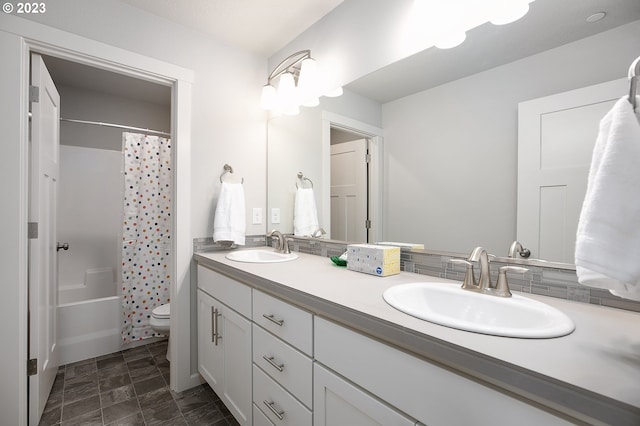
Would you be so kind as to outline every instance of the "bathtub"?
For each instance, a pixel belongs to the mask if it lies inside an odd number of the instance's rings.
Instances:
[[[59,364],[63,365],[74,362],[112,353],[122,349],[121,325],[122,317],[122,305],[120,296],[107,297],[63,304],[59,304],[57,309],[58,325],[58,344]]]

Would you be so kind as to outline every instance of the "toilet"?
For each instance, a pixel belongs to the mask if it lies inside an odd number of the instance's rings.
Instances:
[[[170,327],[170,303],[168,303],[157,307],[152,310],[150,321],[150,325],[153,330],[158,333],[165,335],[169,337],[166,357],[169,362],[170,360],[170,350],[171,346]]]

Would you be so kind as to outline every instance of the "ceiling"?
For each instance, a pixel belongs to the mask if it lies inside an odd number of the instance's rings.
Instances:
[[[466,40],[460,45],[452,49],[443,50],[433,47],[390,65],[361,78],[345,86],[349,90],[379,102],[384,103],[486,70],[608,30],[633,21],[640,20],[640,0],[537,0],[530,4],[530,10],[523,18],[511,24],[500,26],[487,23],[468,32]],[[606,12],[606,17],[598,22],[588,23],[585,19],[596,12]]]
[[[206,33],[231,44],[268,58],[282,48],[342,2],[344,0],[120,0],[125,3],[190,28]]]
[[[502,26],[486,24],[468,32],[466,42],[455,48],[445,50],[430,48],[365,76],[345,86],[349,90],[384,103],[534,54],[640,19],[640,0],[535,0],[525,17],[514,23]],[[268,56],[279,49],[343,1],[339,0],[120,0],[133,6],[138,7],[186,26],[212,34],[231,43]],[[170,88],[55,58],[46,58],[46,63],[56,83],[109,93],[116,95],[164,105],[170,105]],[[588,16],[599,11],[607,12],[605,19],[591,24],[585,21]]]

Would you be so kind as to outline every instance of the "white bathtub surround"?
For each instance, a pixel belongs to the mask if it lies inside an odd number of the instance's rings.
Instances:
[[[171,160],[171,142],[168,138],[124,132],[123,137],[125,188],[122,249],[123,279],[123,289],[122,342],[127,343],[152,337],[156,334],[149,324],[152,310],[161,305],[169,303],[171,275],[170,266],[172,225],[171,209],[172,191]]]
[[[69,243],[69,250],[58,252],[58,275],[60,304],[117,295],[119,279],[114,276],[119,272],[120,258],[118,243],[121,228],[122,202],[122,152],[74,146],[60,145],[60,182],[58,196],[57,230],[59,243]]]
[[[96,299],[58,305],[58,339],[60,363],[62,365],[110,353],[121,350],[122,346],[120,313],[122,305],[120,296],[113,296],[100,299]]]

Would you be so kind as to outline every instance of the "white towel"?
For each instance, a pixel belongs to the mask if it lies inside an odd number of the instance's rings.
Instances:
[[[214,242],[225,241],[229,241],[238,245],[244,245],[246,224],[245,215],[245,202],[243,186],[241,183],[234,183],[222,182],[221,189],[216,208],[214,219],[214,227],[213,236]]]
[[[594,148],[585,198],[579,220],[577,232],[575,259],[578,279],[581,284],[610,290],[612,294],[640,301],[640,117],[635,114],[626,96],[621,98],[600,122],[600,129]]]
[[[312,188],[303,188],[299,187],[296,192],[295,196],[294,217],[293,226],[294,224],[294,236],[311,236],[315,231],[319,229],[319,225],[316,206],[314,193]]]

